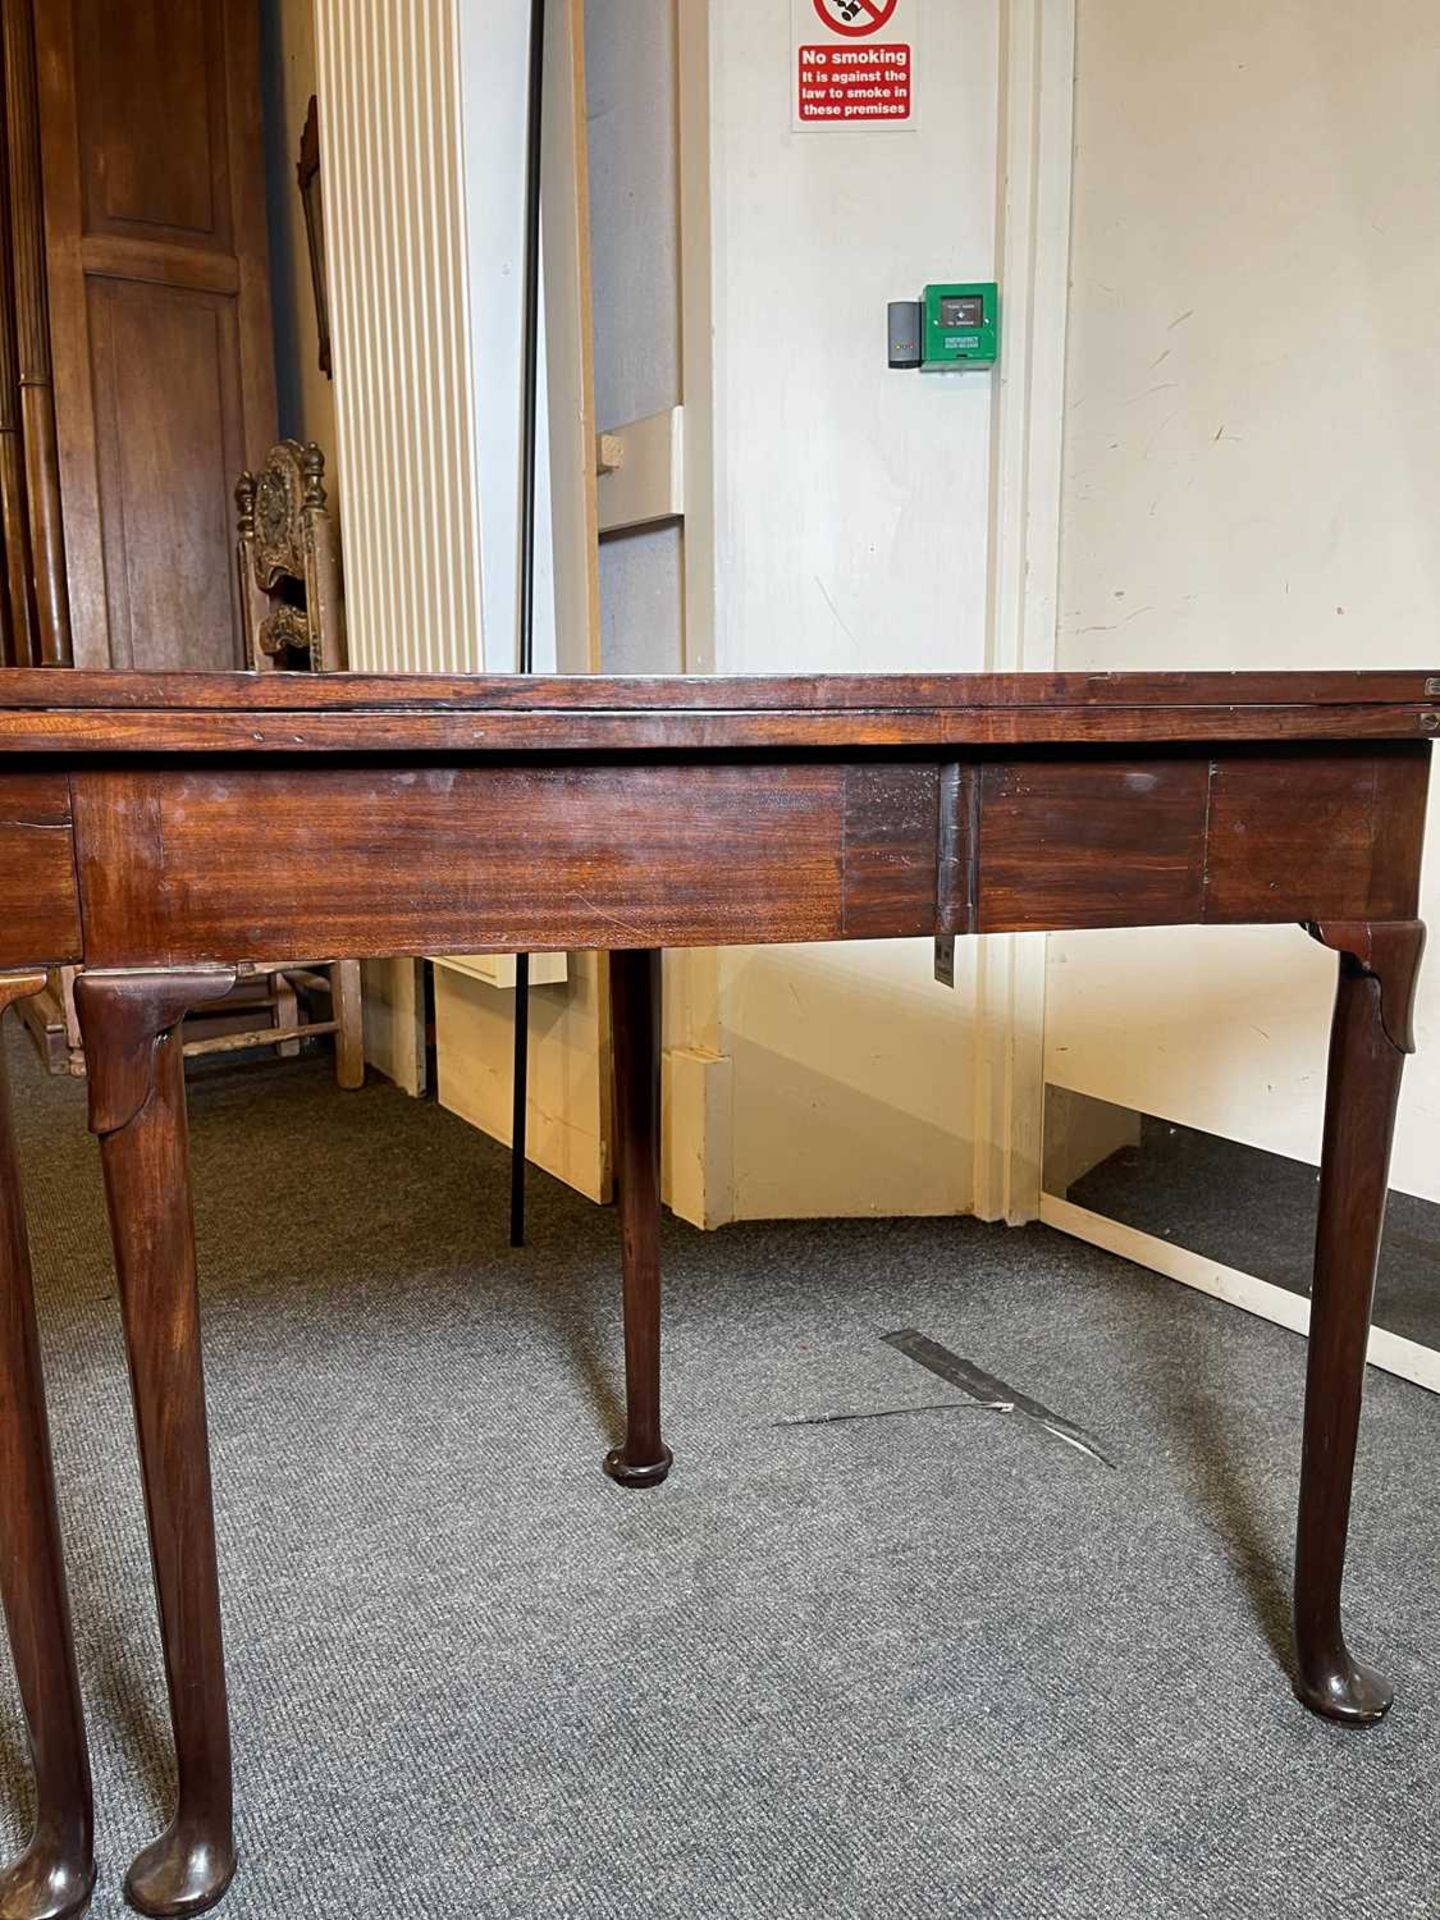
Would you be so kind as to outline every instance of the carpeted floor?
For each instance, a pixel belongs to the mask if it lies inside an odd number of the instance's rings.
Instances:
[[[614,1218],[537,1178],[530,1250],[504,1247],[505,1156],[454,1119],[381,1086],[341,1096],[322,1062],[213,1070],[193,1081],[191,1100],[242,1856],[229,1920],[455,1915],[509,1920],[710,1920],[710,1916],[1186,1920],[1430,1919],[1440,1900],[1440,1403],[1417,1388],[1372,1375],[1358,1489],[1348,1613],[1356,1646],[1383,1654],[1400,1696],[1388,1723],[1361,1735],[1317,1722],[1290,1695],[1285,1621],[1304,1349],[1296,1338],[1053,1234],[938,1221],[748,1226],[705,1237],[667,1221],[669,1433],[678,1467],[662,1491],[626,1494],[601,1477],[619,1386]],[[118,1914],[123,1865],[162,1822],[168,1791],[161,1684],[124,1369],[96,1163],[78,1086],[44,1081],[19,1036],[12,1038],[75,1613],[95,1761],[103,1916]],[[1020,1419],[977,1410],[778,1428],[787,1417],[957,1398],[878,1337],[912,1325],[1094,1432],[1118,1463],[1112,1472]],[[7,1668],[0,1708],[0,1812],[10,1841],[27,1818],[22,1733]]]

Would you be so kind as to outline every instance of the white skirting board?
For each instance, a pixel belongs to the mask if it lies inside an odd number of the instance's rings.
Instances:
[[[1041,1194],[1040,1217],[1043,1222],[1137,1264],[1304,1335],[1309,1331],[1310,1301],[1285,1288],[1227,1266],[1049,1194]],[[1440,1352],[1378,1327],[1370,1332],[1368,1359],[1375,1366],[1435,1392],[1440,1392]]]

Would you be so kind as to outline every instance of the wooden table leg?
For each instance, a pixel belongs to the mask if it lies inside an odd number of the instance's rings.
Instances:
[[[673,1457],[661,1438],[660,1385],[660,1172],[661,958],[657,950],[620,950],[610,955],[618,1200],[621,1221],[626,1359],[627,1429],[624,1444],[607,1455],[604,1468],[618,1483],[633,1487],[654,1486],[666,1479]]]
[[[21,1184],[12,1128],[4,1057],[0,1051],[0,1393],[0,1581],[11,1646],[27,1723],[36,1784],[36,1814],[31,1839],[23,1854],[0,1873],[0,1920],[55,1920],[79,1914],[88,1904],[95,1880],[92,1792],[60,1539]],[[43,989],[45,973],[0,977],[0,1010]]]
[[[178,1026],[186,1011],[221,998],[234,985],[234,972],[210,969],[170,973],[85,973],[76,988],[89,1080],[91,1130],[99,1137],[128,1351],[178,1775],[177,1813],[164,1835],[138,1855],[125,1882],[128,1901],[145,1915],[201,1913],[221,1897],[234,1873],[230,1747],[202,1364],[182,1058]]]
[[[1331,1035],[1309,1344],[1295,1578],[1295,1624],[1300,1698],[1317,1712],[1339,1721],[1366,1725],[1382,1718],[1394,1697],[1388,1679],[1350,1653],[1342,1630],[1341,1597],[1354,1465],[1377,1262],[1387,1193],[1390,1152],[1404,1056],[1413,1049],[1410,1008],[1425,932],[1418,921],[1397,924],[1325,923],[1310,931],[1340,953],[1339,981]]]

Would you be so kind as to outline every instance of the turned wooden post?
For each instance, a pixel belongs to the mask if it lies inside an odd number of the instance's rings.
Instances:
[[[84,1910],[95,1882],[91,1783],[59,1531],[21,1182],[13,1132],[4,1056],[0,1048],[0,1398],[0,1585],[28,1732],[36,1784],[36,1812],[30,1841],[21,1856],[0,1873],[0,1920],[61,1920]],[[45,974],[0,976],[0,1011],[44,987]]]
[[[202,1912],[222,1896],[234,1873],[231,1760],[201,1346],[180,1026],[185,1012],[223,997],[235,984],[233,969],[180,972],[84,973],[75,987],[89,1082],[91,1130],[99,1137],[129,1360],[178,1776],[177,1811],[166,1833],[139,1854],[126,1879],[126,1896],[141,1913],[167,1916]]]
[[[1411,1025],[1414,987],[1425,936],[1421,923],[1324,923],[1309,930],[1341,955],[1330,1046],[1308,1359],[1295,1573],[1294,1612],[1300,1698],[1322,1715],[1356,1725],[1377,1721],[1389,1708],[1394,1693],[1386,1677],[1350,1653],[1344,1636],[1341,1602],[1354,1466],[1376,1272],[1387,1194],[1389,1160],[1404,1057],[1414,1048]]]

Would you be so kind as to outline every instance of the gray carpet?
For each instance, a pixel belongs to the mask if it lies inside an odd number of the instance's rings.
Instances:
[[[1349,1612],[1356,1645],[1383,1653],[1400,1695],[1390,1721],[1363,1735],[1314,1721],[1289,1693],[1285,1618],[1303,1354],[1296,1338],[1052,1234],[941,1221],[749,1226],[706,1237],[667,1222],[669,1434],[679,1465],[660,1492],[622,1493],[598,1472],[615,1424],[619,1358],[614,1218],[537,1179],[530,1250],[504,1248],[505,1157],[458,1122],[382,1086],[340,1096],[321,1062],[210,1070],[191,1088],[242,1856],[229,1919],[455,1915],[507,1920],[832,1916],[1217,1917],[1434,1916],[1440,1859],[1440,1513],[1435,1496],[1440,1404],[1415,1387],[1372,1376],[1358,1493]],[[95,1760],[102,1867],[96,1914],[118,1914],[122,1867],[161,1822],[168,1791],[160,1677],[118,1322],[81,1088],[44,1081],[13,1037],[79,1645]],[[779,1418],[953,1397],[877,1336],[913,1325],[1093,1431],[1119,1464],[1113,1473],[1015,1417],[971,1410],[778,1429]],[[0,1707],[0,1809],[11,1840],[26,1816],[20,1723],[8,1682]]]

